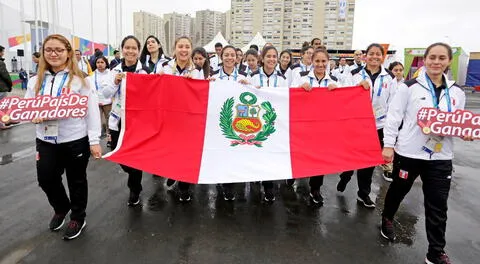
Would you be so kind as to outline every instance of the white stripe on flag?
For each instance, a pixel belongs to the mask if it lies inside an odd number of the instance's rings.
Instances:
[[[258,89],[251,86],[242,85],[236,82],[218,80],[210,83],[207,119],[203,152],[198,183],[250,182],[260,178],[264,180],[285,179],[292,178],[291,158],[290,154],[289,117],[289,91],[288,87],[278,88],[266,88]],[[262,142],[262,147],[247,144],[234,146],[230,145],[233,140],[225,137],[222,133],[220,125],[220,115],[222,107],[226,101],[234,95],[233,118],[237,115],[236,107],[241,104],[239,97],[243,92],[249,92],[257,96],[257,102],[253,105],[259,105],[265,101],[270,102],[277,115],[274,125],[276,131],[269,136],[266,140]],[[259,117],[263,124],[265,123],[262,117],[266,112],[262,108]],[[242,134],[236,131],[237,136]]]

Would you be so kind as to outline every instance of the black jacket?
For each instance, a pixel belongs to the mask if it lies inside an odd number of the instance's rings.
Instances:
[[[6,64],[4,62],[4,58],[0,58],[0,92],[11,92],[12,88],[12,81],[8,72],[6,68]]]

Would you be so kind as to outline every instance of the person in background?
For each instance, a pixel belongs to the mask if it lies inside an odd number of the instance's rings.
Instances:
[[[245,59],[247,63],[247,66],[245,72],[249,75],[258,70],[258,60],[259,62],[258,56],[258,52],[254,49],[249,49],[245,54]]]
[[[336,61],[332,59],[332,60],[329,61],[328,69],[330,73],[334,71],[337,67],[337,65]]]
[[[107,136],[107,147],[110,147],[111,143],[109,131],[108,126],[108,121],[112,107],[112,98],[110,97],[106,98],[103,94],[103,90],[108,84],[111,76],[108,67],[108,61],[106,57],[102,56],[98,57],[95,63],[96,65],[96,69],[92,75],[87,77],[88,82],[90,83],[90,87],[95,88],[98,98],[98,102],[99,110],[101,115],[102,133],[101,137]]]
[[[253,49],[258,53],[259,52],[259,48],[258,45],[254,44],[253,44],[251,45],[250,45],[249,49]]]
[[[423,202],[425,209],[425,225],[428,244],[428,250],[425,260],[426,264],[450,264],[451,262],[445,251],[446,241],[445,237],[447,222],[448,199],[452,181],[452,166],[454,139],[450,136],[427,135],[422,132],[422,128],[417,124],[417,117],[420,109],[424,107],[433,107],[445,112],[452,113],[465,107],[465,92],[444,74],[445,69],[452,63],[453,54],[452,49],[447,43],[434,43],[427,48],[424,54],[425,64],[425,72],[417,78],[401,83],[389,108],[385,127],[384,146],[382,156],[387,161],[393,161],[393,180],[386,194],[382,215],[381,236],[391,241],[395,241],[394,217],[401,203],[410,190],[418,175],[422,179]],[[473,141],[472,136],[462,138],[466,141]]]
[[[18,72],[18,61],[14,55],[13,58],[11,60],[12,68],[12,72]]]
[[[110,67],[109,65],[110,70],[111,70],[117,66],[117,65],[121,63],[121,58],[120,60],[121,55],[119,50],[114,50],[113,55],[114,53],[114,58],[110,63]]]
[[[349,70],[347,71],[351,72],[356,69],[359,68],[364,67],[365,65],[362,60],[363,58],[363,52],[360,50],[356,50],[354,53],[354,59],[353,64],[349,66]]]
[[[11,79],[10,75],[6,67],[6,65],[4,61],[6,59],[2,58],[4,57],[5,47],[4,47],[0,45],[0,100],[7,96],[7,92],[11,92],[13,87],[13,83]],[[5,126],[1,121],[0,124],[0,129],[5,129],[9,127],[10,126]]]
[[[36,159],[37,177],[39,185],[45,193],[51,206],[53,207],[54,213],[49,225],[50,231],[57,231],[64,225],[66,215],[70,212],[70,221],[63,236],[64,240],[71,240],[79,236],[86,225],[86,210],[88,197],[87,167],[91,153],[95,159],[101,158],[100,135],[100,116],[95,88],[89,86],[84,78],[84,74],[79,70],[74,55],[74,51],[68,39],[61,35],[54,34],[46,37],[42,46],[38,75],[31,78],[24,98],[33,98],[37,96],[48,95],[58,97],[68,94],[76,94],[88,97],[88,107],[86,116],[82,118],[70,118],[62,120],[35,118],[31,121],[36,124]],[[62,175],[65,171],[69,190],[68,195],[62,182]]]
[[[310,47],[311,45],[314,49],[314,50],[318,49],[322,46],[322,42],[320,38],[313,38],[310,43]]]
[[[92,70],[89,63],[86,59],[85,57],[82,57],[82,53],[79,49],[75,50],[75,56],[77,63],[78,67],[81,71],[85,73],[85,77],[89,75],[92,71]]]
[[[192,53],[192,57],[193,61],[196,66],[196,67],[200,69],[200,75],[204,75],[204,79],[208,79],[210,76],[212,72],[211,68],[209,64],[208,55],[206,51],[203,47],[198,47],[194,49]]]
[[[38,52],[34,52],[32,55],[32,61],[34,64],[32,68],[32,73],[35,74],[37,73],[39,65],[40,53]]]
[[[96,70],[96,64],[95,66],[96,58],[104,56],[103,55],[103,51],[99,50],[101,49],[96,48],[94,53],[93,56],[90,57],[89,64],[92,72]],[[90,76],[90,73],[89,74]]]
[[[171,59],[164,55],[163,49],[160,42],[158,38],[150,34],[145,41],[140,57],[140,62],[148,68],[150,72],[156,72],[160,68],[162,64]]]
[[[236,66],[237,70],[242,70],[240,71],[246,72],[247,66],[243,63],[244,55],[243,57],[243,52],[240,48],[236,48]]]
[[[280,53],[280,57],[279,62],[277,65],[276,70],[280,71],[285,77],[287,71],[292,64],[292,55],[290,51],[289,50],[285,50]]]
[[[338,80],[339,86],[346,86],[346,76],[348,76],[348,73],[349,67],[346,61],[346,58],[343,58],[343,57],[339,59],[339,66],[335,69],[332,71],[332,75],[336,77]]]
[[[403,65],[399,62],[395,61],[397,62],[392,62],[389,66],[389,70],[392,72],[395,77],[395,86],[394,90],[398,88],[400,84],[404,82],[403,73],[404,69]],[[392,182],[393,180],[392,175],[393,165],[391,162],[387,162],[389,163],[383,164],[381,166],[383,170],[383,177],[385,181]]]
[[[19,78],[21,81],[22,90],[26,90],[27,88],[28,79],[28,75],[26,71],[22,68],[21,68],[19,72]]]
[[[209,59],[210,63],[210,67],[211,66],[213,71],[215,71],[219,69],[221,63],[222,63],[221,57],[220,53],[221,54],[223,47],[222,43],[219,42],[215,44],[215,55],[213,56]]]
[[[311,58],[314,51],[313,47],[309,46],[306,46],[301,49],[300,53],[301,55],[301,59],[299,63],[294,64],[288,69],[286,73],[286,77],[288,81],[288,86],[291,86],[292,81],[296,78],[298,78],[298,76],[297,76],[300,72],[309,71],[311,70],[312,66]]]
[[[394,62],[393,62],[389,65],[389,69],[394,75],[398,85],[399,85],[404,82],[404,67],[401,62],[396,61]]]

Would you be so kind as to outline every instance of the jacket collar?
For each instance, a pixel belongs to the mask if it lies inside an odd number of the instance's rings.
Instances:
[[[310,78],[314,78],[312,79],[316,80],[316,77],[313,70],[311,70],[307,76]],[[329,75],[326,71],[325,74],[325,75],[323,79],[321,80],[332,80],[330,74]]]
[[[422,72],[416,79],[417,82],[421,84],[424,88],[429,89],[430,89],[426,76],[426,72]],[[443,78],[445,79],[447,88],[451,88],[455,83],[456,82],[452,80],[448,80],[447,75],[445,74],[443,74]]]

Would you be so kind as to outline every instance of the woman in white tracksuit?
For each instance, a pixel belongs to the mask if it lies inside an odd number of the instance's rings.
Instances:
[[[192,58],[192,41],[187,37],[180,37],[176,39],[174,45],[175,49],[173,59],[169,61],[163,63],[162,67],[157,69],[155,73],[160,74],[167,74],[186,77],[187,78],[198,79],[203,80],[204,76],[203,71],[194,64]],[[190,186],[192,184],[184,182],[179,182],[178,187],[180,191],[180,195],[179,198],[180,202],[187,202],[191,201]],[[167,186],[173,186],[174,180],[167,180]]]
[[[253,72],[248,78],[248,82],[252,85],[258,88],[267,87],[288,87],[288,82],[284,75],[280,71],[276,70],[276,66],[278,62],[278,52],[275,47],[271,46],[266,46],[262,51],[261,57],[262,57],[263,66],[258,69],[259,70]],[[273,202],[275,198],[273,190],[273,181],[263,181],[262,184],[264,187],[264,200],[268,202]]]
[[[324,88],[332,90],[338,87],[337,78],[328,73],[327,71],[329,60],[329,56],[327,51],[323,49],[317,49],[312,56],[312,70],[300,72],[292,83],[292,87],[301,87],[307,91],[317,88]],[[323,198],[320,192],[320,189],[324,181],[324,175],[311,176],[309,181],[310,189],[310,197],[314,204],[323,204]],[[295,180],[291,179],[286,181],[288,186],[292,186]]]
[[[389,71],[382,67],[382,62],[384,58],[384,48],[380,45],[375,43],[368,46],[366,53],[366,65],[353,70],[349,75],[350,85],[359,85],[370,91],[372,105],[375,118],[377,131],[381,147],[383,147],[383,129],[389,104],[392,99],[395,92],[395,83],[393,74]],[[375,167],[370,167],[357,170],[357,180],[358,184],[357,201],[368,208],[375,208],[375,204],[370,197],[372,178]],[[337,185],[337,190],[343,192],[354,173],[353,170],[341,173],[339,182]]]
[[[453,137],[441,137],[422,133],[422,129],[417,123],[417,116],[421,108],[426,107],[436,108],[442,111],[450,113],[465,107],[465,92],[442,72],[452,63],[452,49],[445,43],[436,43],[429,46],[424,54],[425,64],[425,71],[415,79],[410,80],[400,85],[388,111],[384,132],[384,141],[383,158],[388,161],[393,160],[393,181],[390,185],[386,195],[382,219],[381,235],[385,238],[393,241],[395,237],[393,222],[394,216],[406,194],[408,193],[417,177],[421,177],[423,184],[422,188],[424,197],[426,232],[429,245],[425,262],[429,264],[445,264],[450,263],[449,259],[444,250],[446,244],[445,237],[447,214],[447,203],[452,177]],[[472,140],[472,137],[464,137],[464,140]]]
[[[404,68],[401,62],[396,61],[391,63],[390,64],[388,69],[394,74],[396,82],[395,83],[395,89],[396,89],[405,81],[403,76],[404,74]],[[382,165],[383,173],[383,177],[386,181],[390,182],[393,180],[392,175],[392,171],[393,167],[392,163],[387,163]]]
[[[42,46],[38,74],[29,80],[25,98],[34,98],[38,96],[49,95],[55,97],[65,96],[71,94],[76,94],[88,97],[88,106],[87,115],[82,118],[70,118],[59,120],[36,118],[31,121],[36,124],[36,147],[37,153],[36,160],[37,176],[39,185],[45,193],[55,213],[50,222],[49,228],[53,231],[59,230],[64,224],[66,215],[71,211],[69,224],[68,224],[63,238],[68,240],[79,236],[86,224],[85,218],[88,196],[87,167],[91,153],[96,158],[101,158],[101,149],[99,144],[101,130],[98,103],[95,89],[84,80],[84,75],[78,67],[74,58],[74,52],[67,38],[61,35],[49,35],[44,41]],[[65,171],[69,189],[68,196],[62,181],[62,176]]]
[[[136,37],[132,36],[127,36],[122,41],[121,46],[123,58],[120,63],[115,68],[111,70],[110,80],[107,86],[103,90],[103,95],[108,98],[113,98],[112,108],[109,119],[109,126],[111,137],[111,149],[114,150],[116,148],[120,134],[121,126],[121,111],[123,107],[122,102],[124,102],[124,93],[121,92],[121,84],[125,79],[125,73],[129,72],[141,74],[148,74],[148,69],[137,59],[140,51],[140,43]],[[142,182],[142,171],[124,165],[120,165],[123,170],[128,174],[128,186],[130,190],[130,194],[127,204],[129,206],[135,206],[140,204],[140,193],[142,190],[141,180]]]
[[[236,67],[237,56],[236,49],[232,46],[229,45],[224,47],[221,53],[222,64],[220,68],[216,71],[212,72],[212,75],[209,79],[213,81],[222,80],[237,82],[244,84],[248,84],[247,77],[247,73]],[[233,183],[226,183],[222,184],[223,194],[224,200],[229,201],[235,200],[234,185]]]
[[[309,71],[310,71],[312,67],[312,63],[311,58],[314,51],[313,47],[309,46],[306,46],[301,49],[300,54],[301,52],[301,61],[297,63],[290,66],[287,70],[285,74],[286,77],[288,81],[288,87],[292,87],[291,85],[294,79],[297,78],[300,72]]]
[[[95,58],[96,69],[92,75],[87,77],[91,87],[95,89],[98,96],[98,103],[100,112],[102,119],[102,128],[109,139],[108,121],[112,105],[112,98],[103,96],[103,89],[108,85],[111,76],[108,67],[108,59],[103,56]]]

